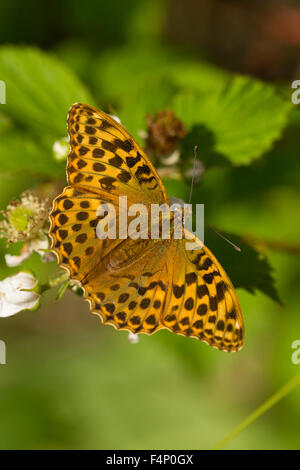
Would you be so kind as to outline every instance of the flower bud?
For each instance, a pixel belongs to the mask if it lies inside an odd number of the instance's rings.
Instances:
[[[128,340],[131,344],[135,344],[138,343],[139,339],[138,334],[135,334],[131,332],[129,332],[128,336]]]
[[[58,161],[62,161],[66,160],[69,153],[70,149],[69,141],[67,137],[64,137],[54,142],[53,147],[52,147],[54,159]]]

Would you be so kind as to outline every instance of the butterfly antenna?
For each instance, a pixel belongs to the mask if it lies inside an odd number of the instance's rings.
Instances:
[[[189,204],[191,203],[192,195],[193,188],[195,175],[196,161],[198,157],[198,149],[197,145],[195,145],[194,150],[194,160],[192,176],[191,186],[190,191],[189,200]]]
[[[218,235],[232,246],[233,246],[233,247],[236,251],[241,252],[241,248],[236,245],[231,241],[225,237],[225,236],[220,233],[214,228],[208,224],[208,227],[212,230]]]
[[[195,171],[196,165],[196,161],[198,157],[198,147],[199,146],[195,145],[194,150],[194,160],[192,178],[190,191],[189,200],[189,204],[191,203],[193,187],[194,185]],[[218,235],[232,246],[236,251],[241,252],[241,248],[236,245],[231,241],[225,237],[225,236],[220,233],[214,228],[212,226],[208,225],[211,230],[212,230]]]

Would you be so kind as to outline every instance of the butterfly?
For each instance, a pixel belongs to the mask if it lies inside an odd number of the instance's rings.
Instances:
[[[71,278],[79,282],[90,305],[91,312],[99,315],[103,323],[113,325],[116,329],[127,330],[133,333],[151,334],[163,328],[184,336],[196,338],[220,350],[237,351],[242,347],[244,340],[244,326],[240,305],[232,283],[216,258],[200,240],[194,239],[197,246],[192,250],[186,250],[187,238],[175,239],[173,235],[168,239],[99,239],[96,232],[100,217],[98,208],[108,203],[115,204],[117,216],[119,210],[117,202],[120,195],[126,195],[129,203],[142,203],[149,207],[152,203],[169,204],[168,196],[161,180],[152,163],[139,145],[123,126],[104,112],[86,104],[76,103],[70,109],[67,119],[71,150],[67,161],[67,176],[69,184],[54,201],[50,216],[51,226],[49,234],[52,240],[52,249],[56,254],[60,265],[67,270]]]

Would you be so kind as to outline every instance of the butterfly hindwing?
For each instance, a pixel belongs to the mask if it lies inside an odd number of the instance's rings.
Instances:
[[[110,323],[118,329],[125,329],[135,333],[140,332],[151,334],[162,328],[166,328],[178,334],[199,339],[218,349],[228,351],[237,351],[242,347],[244,339],[244,327],[239,303],[232,284],[220,264],[208,249],[199,241],[199,248],[191,251],[185,249],[185,240],[172,240],[167,243],[148,240],[129,240],[125,250],[120,244],[104,258],[103,262],[109,265],[113,265],[114,269],[106,269],[104,274],[100,271],[87,278],[83,284],[93,312],[100,315],[104,323]]]
[[[227,275],[217,260],[205,245],[195,238],[198,248],[190,251],[186,249],[187,240],[174,240],[172,257],[174,261],[168,299],[162,320],[163,325],[174,332],[199,339],[221,350],[236,351],[242,347],[244,339],[244,326],[239,302],[233,287]]]
[[[135,333],[141,332],[151,334],[162,328],[161,318],[165,303],[167,288],[167,267],[165,261],[167,253],[167,246],[159,241],[153,243],[152,240],[127,240],[126,244],[119,244],[102,259],[106,267],[104,275],[100,270],[84,280],[83,285],[86,297],[90,303],[92,312],[98,314],[104,323],[112,324],[116,329],[125,329]]]

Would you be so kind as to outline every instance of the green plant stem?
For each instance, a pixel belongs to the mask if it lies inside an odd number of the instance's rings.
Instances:
[[[258,418],[283,398],[290,392],[298,385],[300,384],[300,373],[291,379],[260,406],[243,421],[231,432],[222,440],[214,447],[214,450],[220,450],[229,442]]]
[[[52,288],[57,286],[65,282],[69,279],[69,275],[66,271],[59,273],[57,276],[48,280],[48,288]]]
[[[273,240],[259,239],[261,238],[246,235],[242,235],[241,238],[246,242],[253,245],[256,245],[262,248],[275,250],[278,251],[282,251],[298,255],[300,254],[300,245],[298,244],[293,244],[286,242],[278,240]]]

